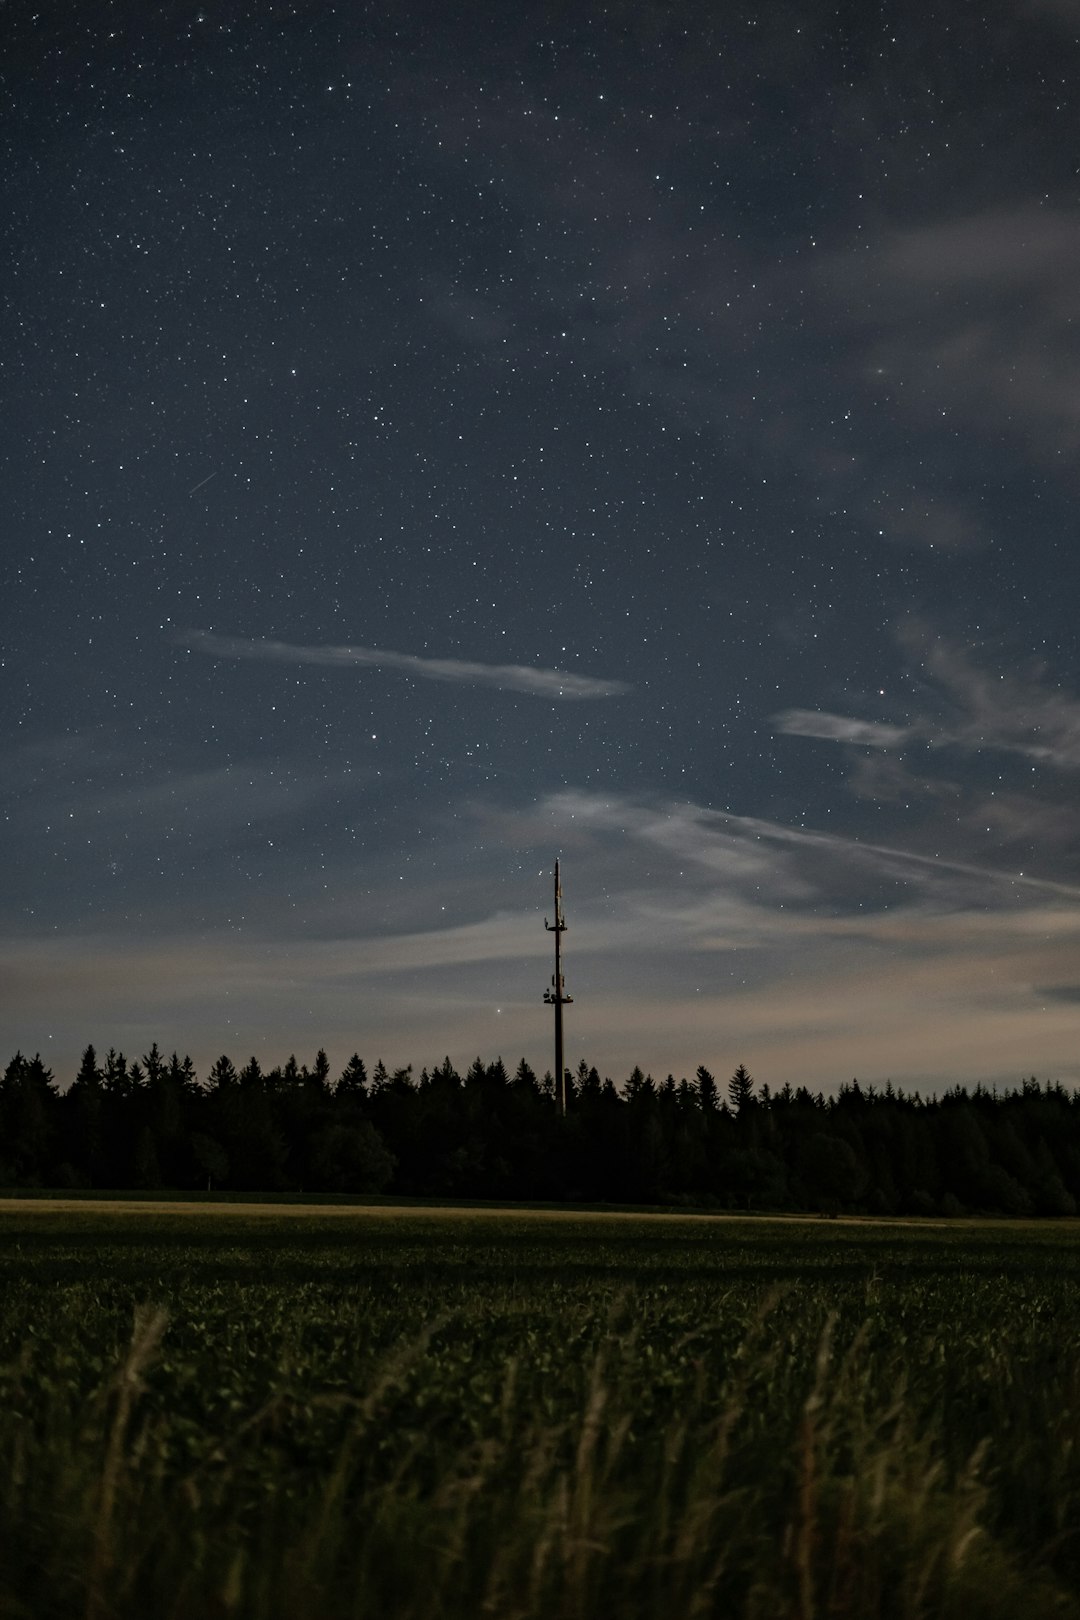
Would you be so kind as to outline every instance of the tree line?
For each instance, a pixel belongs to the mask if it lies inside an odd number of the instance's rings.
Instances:
[[[933,1098],[851,1082],[829,1097],[802,1087],[760,1088],[742,1064],[723,1087],[704,1065],[690,1078],[656,1080],[636,1067],[621,1088],[584,1061],[567,1078],[568,1109],[560,1116],[551,1073],[539,1077],[523,1059],[514,1070],[478,1058],[463,1075],[447,1059],[430,1070],[372,1068],[355,1053],[336,1078],[321,1048],[310,1067],[295,1060],[265,1071],[254,1057],[239,1069],[222,1055],[201,1081],[189,1057],[164,1057],[155,1043],[139,1062],[87,1046],[74,1081],[63,1091],[40,1057],[14,1056],[0,1081],[0,1186],[396,1194],[427,1197],[652,1203],[687,1206],[954,1215],[969,1211],[1011,1215],[1072,1215],[1080,1199],[1080,1094],[1030,1079],[1002,1092],[957,1087]]]

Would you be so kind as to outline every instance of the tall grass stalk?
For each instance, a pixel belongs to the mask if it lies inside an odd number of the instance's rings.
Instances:
[[[98,1489],[87,1580],[86,1620],[101,1620],[108,1612],[107,1585],[118,1560],[117,1506],[123,1487],[136,1479],[137,1471],[125,1455],[130,1421],[143,1387],[142,1376],[162,1339],[168,1320],[167,1312],[159,1307],[144,1305],[136,1311],[132,1339],[125,1358],[117,1370],[111,1391],[115,1397],[114,1411],[106,1432],[103,1461]]]

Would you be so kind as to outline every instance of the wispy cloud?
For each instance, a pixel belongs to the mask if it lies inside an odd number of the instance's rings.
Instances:
[[[1059,23],[1074,39],[1080,27],[1080,0],[1020,0],[1020,12],[1032,15],[1043,15]]]
[[[1027,204],[942,219],[885,234],[871,250],[831,255],[822,263],[821,286],[863,333],[865,373],[904,407],[939,423],[965,421],[978,429],[1021,440],[1029,452],[1056,462],[1080,442],[1080,350],[1075,339],[1080,300],[1075,268],[1080,247],[1080,223],[1061,210]]]
[[[360,773],[352,766],[332,777],[324,771],[317,780],[287,764],[238,759],[228,765],[194,766],[178,760],[151,760],[124,745],[116,735],[100,728],[76,738],[45,739],[32,745],[8,750],[0,759],[0,777],[9,825],[18,833],[46,824],[54,828],[57,841],[76,835],[85,854],[102,842],[122,839],[127,847],[154,844],[179,832],[189,841],[218,844],[236,830],[299,814],[318,796],[356,783]]]
[[[579,675],[567,671],[512,664],[489,664],[457,659],[428,657],[363,646],[306,646],[277,641],[217,635],[211,632],[190,631],[178,638],[181,645],[220,657],[300,665],[381,668],[436,682],[485,686],[506,691],[514,691],[555,701],[597,699],[624,695],[632,689],[628,682]]]
[[[554,795],[544,807],[553,825],[578,839],[628,840],[653,852],[640,888],[663,897],[692,889],[690,900],[679,902],[680,927],[686,928],[688,904],[706,934],[712,926],[709,916],[733,918],[732,901],[736,902],[740,928],[758,936],[821,928],[828,917],[849,931],[862,929],[877,909],[986,910],[1015,907],[1019,894],[1080,906],[1080,886],[935,852],[719,811],[699,804],[602,796],[576,788]],[[881,908],[881,894],[889,893],[890,906]]]
[[[893,498],[886,492],[865,505],[864,515],[882,535],[895,542],[946,552],[967,552],[981,548],[987,540],[984,523],[979,522],[956,500],[928,490],[921,490],[917,495],[908,494],[903,498]]]
[[[1026,204],[1018,208],[993,210],[899,231],[888,242],[881,261],[893,277],[913,285],[924,284],[938,294],[946,286],[1045,289],[1048,285],[1061,285],[1061,296],[1066,297],[1066,269],[1074,263],[1080,231],[1075,220],[1049,209]],[[1068,278],[1073,290],[1068,295],[1069,304],[1075,303],[1075,286]]]
[[[947,639],[929,636],[918,627],[902,635],[911,649],[922,656],[926,669],[952,704],[953,712],[941,729],[941,739],[969,749],[989,748],[1014,753],[1064,769],[1080,768],[1080,698],[1052,686],[1040,665],[1019,673],[1011,668],[988,669],[977,664],[967,651]]]
[[[874,721],[866,721],[821,711],[790,709],[773,716],[773,723],[781,734],[829,740],[883,749],[901,747],[912,735],[910,728]]]
[[[905,725],[800,708],[781,711],[771,718],[779,734],[831,741],[863,748],[898,749],[916,742],[968,752],[990,751],[1018,756],[1068,771],[1080,768],[1080,698],[1051,685],[1045,669],[1035,664],[1025,671],[981,666],[968,650],[920,625],[907,625],[898,631],[898,639],[927,690],[928,704]]]

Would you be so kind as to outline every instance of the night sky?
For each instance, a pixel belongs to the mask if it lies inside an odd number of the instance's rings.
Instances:
[[[82,1046],[189,1051],[202,1074],[216,1055],[383,1060],[390,1066],[495,1058],[551,1066],[551,867],[561,854],[566,915],[567,1052],[621,1081],[636,1062],[659,1077],[746,1065],[760,1082],[1010,1084],[1029,1074],[1080,1083],[1080,571],[1075,524],[1080,480],[1080,4],[1075,0],[948,1],[919,15],[900,3],[362,4],[14,4],[3,9],[3,431],[3,1039],[72,1078]]]

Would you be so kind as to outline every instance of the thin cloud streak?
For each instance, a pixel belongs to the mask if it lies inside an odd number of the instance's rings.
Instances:
[[[884,749],[900,747],[913,736],[912,729],[874,721],[864,721],[826,712],[792,709],[773,715],[773,722],[781,734],[841,742]]]
[[[606,798],[581,790],[565,790],[547,802],[553,823],[627,835],[715,874],[728,891],[741,884],[762,908],[830,898],[840,911],[837,873],[869,868],[878,874],[942,886],[954,879],[977,886],[981,905],[988,903],[992,894],[1038,893],[1080,904],[1080,886],[1028,874],[829,832],[793,827],[761,818],[741,816],[686,802],[652,806],[626,799]],[[835,866],[827,884],[811,876],[810,861],[824,858]],[[948,906],[955,904],[955,895],[950,892]]]
[[[387,669],[438,682],[491,687],[499,690],[519,692],[551,700],[587,700],[623,696],[632,690],[630,683],[575,674],[565,671],[510,664],[498,665],[455,659],[439,659],[362,646],[305,646],[276,641],[226,636],[194,630],[178,638],[181,645],[220,657],[298,665],[311,665],[343,668],[364,667]]]
[[[1044,763],[1066,772],[1080,768],[1080,699],[1049,687],[1040,666],[1023,674],[1007,668],[995,671],[980,667],[962,647],[919,626],[905,626],[898,632],[898,640],[924,678],[928,675],[938,688],[938,712],[918,714],[908,725],[900,725],[799,708],[780,711],[770,718],[780,734],[882,749],[899,749],[912,742],[923,742],[937,748],[951,747],[970,753],[990,750]]]

